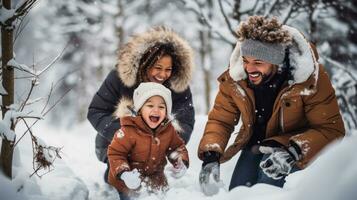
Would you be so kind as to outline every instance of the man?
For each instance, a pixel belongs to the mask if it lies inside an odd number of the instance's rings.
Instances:
[[[209,194],[214,193],[211,185],[219,181],[219,164],[229,160],[241,150],[241,154],[234,170],[229,189],[242,185],[250,186],[260,182],[282,187],[288,174],[307,166],[318,152],[329,143],[336,139],[344,136],[345,132],[342,120],[337,103],[335,94],[327,74],[322,66],[317,62],[318,58],[317,53],[300,32],[290,26],[283,26],[274,18],[270,19],[259,16],[253,16],[240,24],[238,32],[239,40],[231,56],[229,69],[218,78],[220,85],[213,109],[210,111],[204,133],[199,146],[198,155],[203,162],[202,169],[200,173],[200,183],[204,193]],[[242,123],[233,144],[227,147],[228,141],[240,118]],[[213,180],[209,179],[213,174]]]

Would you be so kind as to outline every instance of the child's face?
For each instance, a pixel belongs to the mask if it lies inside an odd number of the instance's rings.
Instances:
[[[159,96],[153,96],[146,101],[140,110],[140,112],[144,120],[149,127],[153,129],[157,127],[165,119],[166,115],[166,106],[165,102],[163,98]]]

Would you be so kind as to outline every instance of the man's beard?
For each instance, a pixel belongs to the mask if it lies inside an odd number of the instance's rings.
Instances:
[[[260,72],[252,72],[255,73],[259,73],[262,78],[261,79],[260,83],[258,84],[256,84],[248,78],[248,82],[250,87],[253,88],[258,88],[264,85],[269,82],[276,73],[264,74]],[[247,74],[249,76],[248,72],[246,71],[245,71]]]

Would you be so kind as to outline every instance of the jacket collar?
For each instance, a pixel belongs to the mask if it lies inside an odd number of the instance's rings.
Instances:
[[[121,125],[124,126],[134,126],[136,127],[145,133],[159,134],[160,133],[167,129],[169,123],[165,123],[165,119],[159,126],[155,131],[150,128],[145,122],[141,116],[137,116],[133,117],[131,116],[125,116],[127,117],[122,117],[120,120]]]

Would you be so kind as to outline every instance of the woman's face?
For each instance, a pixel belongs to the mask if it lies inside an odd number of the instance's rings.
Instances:
[[[244,56],[243,59],[243,65],[246,72],[248,76],[248,78],[251,83],[255,85],[259,85],[264,80],[269,79],[269,77],[275,73],[277,68],[276,66],[270,63],[257,59],[254,57]]]
[[[165,119],[166,115],[166,105],[164,99],[160,96],[153,96],[146,101],[140,110],[141,115],[144,120],[149,127],[153,129],[154,129],[159,126],[161,122]]]
[[[164,55],[155,62],[154,65],[149,68],[147,74],[148,79],[150,82],[154,82],[162,84],[168,79],[169,79],[172,73],[172,60],[171,56],[167,55]]]

